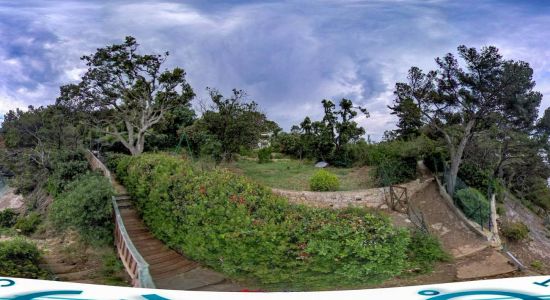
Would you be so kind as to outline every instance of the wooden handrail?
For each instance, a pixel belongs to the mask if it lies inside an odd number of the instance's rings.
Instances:
[[[156,288],[149,271],[149,265],[144,259],[138,251],[131,240],[125,227],[115,196],[112,196],[113,214],[115,223],[114,234],[114,242],[119,256],[127,272],[132,280],[132,285],[135,287],[148,288]],[[87,154],[89,162],[92,168],[101,170],[104,176],[108,178],[109,182],[113,185],[113,179],[111,173],[99,159],[88,149]]]

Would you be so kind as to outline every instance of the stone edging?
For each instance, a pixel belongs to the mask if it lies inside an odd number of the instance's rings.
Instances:
[[[379,188],[365,189],[361,190],[326,192],[301,191],[272,188],[273,193],[287,198],[291,204],[302,204],[314,207],[346,208],[350,206],[355,207],[367,207],[381,209],[387,209],[386,198],[389,192],[388,187],[383,187]],[[418,179],[398,186],[407,187],[408,196],[410,197],[417,192],[425,188],[433,179],[423,180]]]

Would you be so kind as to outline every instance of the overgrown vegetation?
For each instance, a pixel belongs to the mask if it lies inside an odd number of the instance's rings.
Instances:
[[[340,184],[338,177],[334,174],[333,174],[326,170],[318,170],[310,179],[310,189],[313,191],[338,191]]]
[[[39,267],[41,254],[36,245],[20,237],[17,237],[9,240],[0,241],[0,272],[2,276],[37,279],[47,279],[48,273]]]
[[[108,180],[100,174],[93,173],[89,173],[80,177],[67,185],[66,191],[59,195],[51,205],[49,218],[58,229],[65,229],[72,228],[77,230],[86,241],[95,244],[109,244],[112,240],[112,232],[113,228],[111,196],[115,194]]]
[[[490,203],[486,198],[481,192],[474,188],[466,188],[458,190],[454,196],[457,200],[459,206],[466,216],[470,219],[475,221],[480,224],[484,225],[488,224],[490,216]]]
[[[28,215],[20,217],[17,221],[13,227],[24,235],[30,235],[34,233],[42,222],[42,218],[39,213],[35,212],[32,212],[28,214]]]
[[[523,223],[524,222],[516,221],[510,221],[508,222],[503,222],[500,229],[501,233],[508,239],[512,241],[521,241],[526,239],[529,235],[530,230],[529,230],[528,226]]]
[[[232,277],[253,279],[268,287],[286,286],[295,289],[309,289],[342,286],[352,286],[381,281],[401,273],[410,266],[409,256],[417,255],[407,230],[393,228],[387,218],[362,209],[331,210],[290,205],[285,199],[275,196],[266,188],[223,170],[205,172],[193,170],[189,163],[172,156],[160,154],[145,154],[138,157],[126,157],[119,160],[116,173],[136,200],[144,220],[156,236],[172,247]],[[418,253],[418,258],[428,264],[440,258]]]
[[[271,152],[272,152],[271,148],[269,147],[264,147],[266,148],[259,149],[258,152],[258,163],[266,163],[271,162],[272,158]]]

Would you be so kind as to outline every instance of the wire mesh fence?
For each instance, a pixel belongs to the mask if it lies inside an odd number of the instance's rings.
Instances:
[[[491,221],[491,214],[490,201],[494,192],[493,184],[488,184],[486,190],[481,191],[467,184],[463,179],[458,176],[455,179],[454,191],[449,191],[449,183],[451,179],[450,169],[446,163],[442,162],[438,163],[434,162],[435,169],[434,173],[438,178],[449,194],[452,195],[452,199],[455,206],[461,210],[467,218],[479,224],[481,228],[485,228],[491,230],[494,225]]]

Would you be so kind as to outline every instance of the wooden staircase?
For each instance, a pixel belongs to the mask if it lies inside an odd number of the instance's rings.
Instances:
[[[169,248],[162,242],[153,236],[142,221],[130,198],[125,192],[115,197],[126,230],[134,246],[149,265],[149,271],[156,287],[164,289],[200,290],[219,291],[237,291],[242,289],[228,280],[222,275],[209,269],[201,267],[197,262],[191,260]]]

